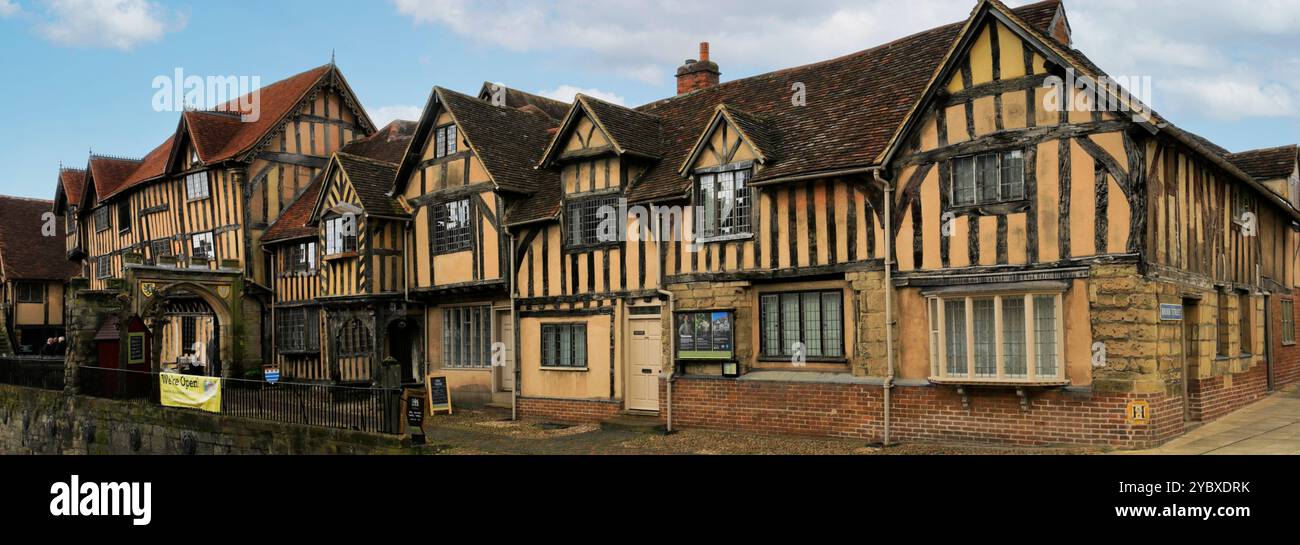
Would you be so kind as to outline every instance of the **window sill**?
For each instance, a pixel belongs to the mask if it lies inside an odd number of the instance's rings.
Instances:
[[[456,254],[461,253],[471,252],[474,248],[467,246],[463,248],[440,250],[436,250],[433,252],[433,256],[436,257],[447,255],[452,255]]]
[[[1032,380],[1009,378],[974,378],[930,377],[926,380],[933,384],[940,385],[980,386],[1025,387],[1060,387],[1069,385],[1069,379],[1036,379]]]
[[[355,252],[343,252],[341,253],[333,254],[324,256],[323,259],[326,261],[336,261],[348,259],[354,259],[359,257],[359,253]]]
[[[483,367],[453,366],[445,365],[439,370],[450,372],[487,372],[493,369],[489,366]]]
[[[723,235],[710,237],[700,237],[695,240],[699,244],[720,243],[744,240],[750,240],[754,238],[754,233],[744,233],[742,234]]]
[[[1294,346],[1297,344],[1296,341],[1283,341],[1282,344],[1284,346]]]
[[[603,249],[610,249],[619,247],[621,241],[614,241],[612,242],[604,242],[596,244],[565,246],[564,251],[571,254],[582,253]]]
[[[575,372],[585,372],[589,371],[589,367],[553,367],[543,366],[539,368],[543,371]]]

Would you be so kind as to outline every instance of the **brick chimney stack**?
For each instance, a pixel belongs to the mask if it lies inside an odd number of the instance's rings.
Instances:
[[[699,60],[691,59],[686,60],[683,65],[677,69],[677,91],[679,95],[717,85],[720,80],[720,73],[718,65],[710,60],[709,42],[700,42]]]

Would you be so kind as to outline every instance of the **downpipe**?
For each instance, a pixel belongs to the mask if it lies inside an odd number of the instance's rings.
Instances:
[[[885,298],[886,354],[887,372],[883,384],[883,417],[882,448],[891,446],[891,397],[895,376],[894,368],[893,309],[893,288],[892,284],[893,252],[893,238],[892,211],[894,207],[892,183],[881,175],[881,170],[873,170],[874,179],[884,187],[884,224],[886,229],[884,266]]]
[[[670,333],[669,340],[671,357],[669,363],[670,370],[666,379],[666,431],[671,434],[673,431],[673,384],[675,380],[676,362],[676,343],[672,335],[675,335],[675,300],[672,293],[662,289],[657,289],[657,293],[666,298],[668,306],[668,314],[670,325],[669,331]]]

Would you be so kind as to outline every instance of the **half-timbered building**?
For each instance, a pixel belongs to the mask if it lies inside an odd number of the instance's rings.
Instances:
[[[271,259],[260,247],[263,233],[327,165],[329,155],[351,141],[375,130],[338,68],[331,63],[274,83],[211,111],[185,111],[175,132],[142,159],[91,156],[82,193],[74,210],[66,187],[60,188],[61,210],[76,217],[68,254],[87,263],[87,295],[128,294],[129,308],[122,308],[113,324],[129,324],[134,317],[146,322],[151,332],[149,362],[154,370],[176,364],[181,357],[201,361],[204,373],[225,375],[257,370],[270,349]]]

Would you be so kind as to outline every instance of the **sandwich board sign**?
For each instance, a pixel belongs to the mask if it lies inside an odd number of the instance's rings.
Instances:
[[[426,390],[428,399],[427,408],[427,414],[433,414],[445,411],[448,414],[452,414],[452,403],[451,396],[448,384],[447,376],[442,374],[429,374],[426,378]]]

